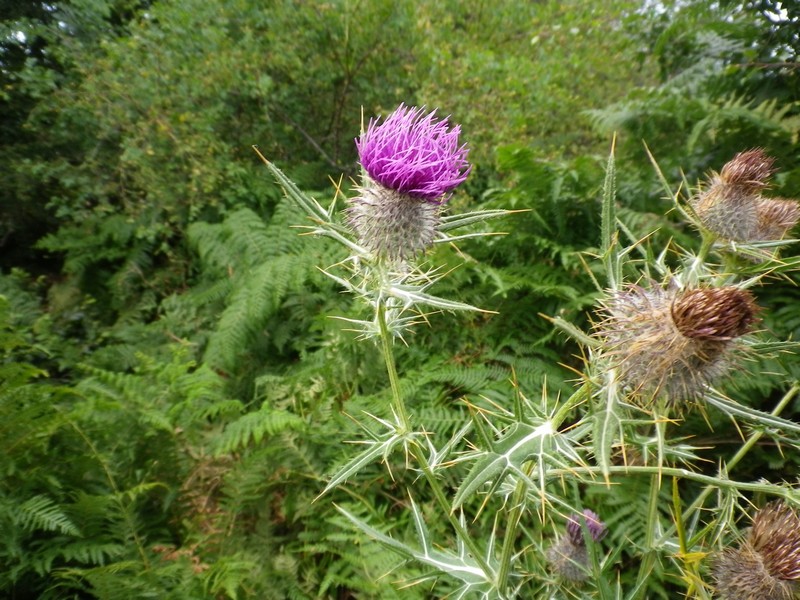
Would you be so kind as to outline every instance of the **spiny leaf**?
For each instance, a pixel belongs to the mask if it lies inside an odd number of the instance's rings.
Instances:
[[[554,432],[551,422],[546,421],[535,427],[522,423],[514,423],[508,431],[495,445],[493,450],[485,453],[481,459],[477,461],[462,483],[453,501],[453,511],[461,506],[465,500],[473,494],[485,484],[491,481],[496,481],[504,477],[507,472],[512,471],[523,477],[520,466],[531,456],[538,455],[542,461],[543,455],[550,446]]]
[[[604,476],[608,480],[611,461],[612,448],[620,431],[621,419],[619,412],[620,408],[616,392],[617,388],[616,373],[615,369],[610,369],[606,375],[607,380],[603,390],[604,397],[601,397],[602,405],[594,414],[594,452],[596,461],[601,468]]]
[[[342,483],[365,467],[373,462],[379,457],[388,455],[397,443],[403,439],[399,436],[393,435],[380,442],[369,442],[367,449],[355,457],[336,473],[316,499],[318,499]]]

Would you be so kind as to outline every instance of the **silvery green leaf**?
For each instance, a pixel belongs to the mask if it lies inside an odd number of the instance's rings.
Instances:
[[[447,231],[475,223],[483,222],[491,218],[495,218],[509,215],[515,213],[528,211],[511,210],[495,209],[493,210],[476,211],[457,215],[449,215],[441,217],[441,222],[438,228],[439,232]]]
[[[620,408],[617,395],[617,387],[616,372],[613,368],[606,373],[606,384],[603,386],[600,399],[602,404],[594,413],[594,454],[597,462],[601,469],[604,476],[608,479],[611,462],[611,451],[621,430]]]
[[[453,501],[453,510],[462,505],[464,501],[487,483],[500,481],[510,470],[527,480],[530,486],[535,486],[523,473],[521,469],[522,463],[534,456],[538,457],[538,461],[544,462],[551,447],[552,438],[555,432],[550,421],[545,421],[535,427],[524,423],[514,423],[507,432],[495,445],[492,451],[485,453],[475,464],[460,486]]]
[[[396,435],[393,435],[380,442],[367,442],[368,448],[348,462],[328,483],[324,489],[317,497],[317,499],[324,495],[342,483],[368,465],[372,463],[379,457],[386,456],[402,438]]]

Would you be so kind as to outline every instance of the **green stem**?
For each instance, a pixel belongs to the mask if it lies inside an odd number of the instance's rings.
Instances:
[[[552,426],[554,430],[558,430],[561,424],[572,410],[577,406],[588,399],[590,395],[590,382],[584,382],[563,404],[558,409],[551,419]]]
[[[739,449],[736,453],[727,463],[726,470],[729,470],[739,463],[757,443],[764,436],[764,431],[756,431],[751,436]],[[795,396],[800,390],[800,382],[795,382],[792,386],[781,399],[771,413],[774,416],[778,416]],[[705,488],[684,513],[684,518],[687,518],[700,508],[709,494],[713,491],[714,487],[710,485]]]
[[[386,307],[383,301],[379,299],[377,309],[377,317],[379,328],[383,353],[392,392],[393,407],[397,416],[401,430],[402,435],[408,434],[411,430],[409,418],[400,388],[392,347],[392,342],[388,328],[386,318]]]
[[[742,491],[760,492],[775,495],[790,501],[795,505],[800,503],[800,498],[795,490],[767,483],[739,482],[701,474],[682,468],[647,466],[610,466],[606,468],[609,474],[632,475],[658,475],[686,479],[705,484],[712,488],[734,489]],[[556,469],[549,470],[546,474],[550,477],[573,477],[577,475],[595,476],[604,474],[603,468],[587,466]]]
[[[514,544],[516,540],[517,528],[523,514],[524,500],[527,485],[525,481],[530,475],[533,470],[535,463],[531,461],[526,465],[525,479],[521,479],[517,482],[511,502],[511,508],[508,513],[507,526],[499,563],[500,564],[496,580],[497,584],[496,586],[501,592],[505,590],[510,569],[511,561],[514,551]]]
[[[451,509],[451,505],[446,496],[428,461],[423,448],[417,443],[416,436],[411,435],[412,431],[409,415],[400,389],[398,376],[395,363],[390,335],[386,319],[386,307],[383,301],[379,299],[376,313],[380,334],[383,353],[392,391],[392,403],[399,422],[400,434],[404,436],[408,442],[406,446],[412,453],[431,489],[437,502],[455,531],[457,536],[465,545],[478,565],[483,571],[490,582],[494,579],[494,573],[475,542]]]
[[[705,267],[705,260],[713,245],[717,238],[715,234],[708,232],[703,232],[701,246],[697,255],[686,270],[686,284],[696,285],[699,281],[699,276]]]

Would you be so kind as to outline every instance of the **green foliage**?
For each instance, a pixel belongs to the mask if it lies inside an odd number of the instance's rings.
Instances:
[[[506,597],[707,598],[701,556],[718,549],[747,524],[743,509],[773,493],[795,498],[798,400],[783,396],[800,374],[791,343],[764,343],[800,337],[800,305],[792,246],[782,251],[787,262],[754,286],[764,330],[737,378],[681,422],[655,427],[652,414],[632,415],[614,395],[589,394],[601,372],[580,372],[592,351],[592,308],[606,286],[609,261],[626,249],[616,280],[645,282],[681,270],[698,237],[673,208],[673,191],[685,200],[695,182],[745,148],[764,147],[780,167],[769,195],[800,197],[798,153],[797,8],[784,1],[664,2],[651,11],[628,1],[375,2],[59,0],[5,3],[0,20],[0,527],[0,595],[16,598],[387,598],[468,597],[505,586]],[[495,236],[437,245],[424,260],[447,275],[424,293],[497,312],[453,314],[431,306],[411,335],[394,340],[398,389],[406,400],[412,430],[388,433],[394,397],[379,346],[359,340],[348,324],[374,317],[319,269],[342,276],[345,252],[330,238],[302,234],[317,226],[282,192],[250,148],[254,143],[304,190],[313,190],[335,212],[358,174],[353,143],[364,120],[392,110],[401,101],[436,107],[461,125],[475,169],[448,205],[451,214],[508,209],[524,211],[490,222]],[[594,578],[581,587],[563,583],[548,568],[546,556],[570,512],[586,507],[600,511],[611,532],[591,558]],[[763,265],[715,256],[713,267],[755,276]],[[604,182],[610,141],[616,131],[616,203]],[[415,452],[421,453],[454,510],[443,510]],[[486,564],[496,571],[495,583],[475,575]],[[624,475],[625,463],[653,471]],[[641,141],[658,157],[658,173]],[[674,475],[678,502],[667,488]],[[784,399],[781,416],[767,416]],[[681,549],[678,527],[691,543]]]

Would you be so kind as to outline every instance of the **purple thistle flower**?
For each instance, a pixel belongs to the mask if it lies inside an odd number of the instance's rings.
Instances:
[[[471,168],[466,159],[468,151],[465,145],[459,145],[460,126],[450,127],[447,119],[437,120],[434,111],[427,114],[424,108],[409,108],[402,104],[381,123],[372,119],[367,129],[356,141],[361,163],[365,173],[357,196],[351,199],[347,214],[348,223],[358,236],[359,242],[377,258],[391,262],[403,262],[422,252],[434,243],[440,222],[442,206],[451,191],[465,180]]]
[[[584,539],[582,527],[584,521],[593,541],[598,542],[606,535],[607,531],[606,525],[601,521],[598,515],[589,509],[585,509],[582,515],[574,515],[569,518],[566,526],[567,534],[575,544],[584,545]]]
[[[582,514],[576,514],[569,517],[566,526],[566,534],[560,537],[556,543],[547,549],[546,557],[551,569],[560,576],[570,581],[579,582],[586,580],[590,574],[589,553],[583,533],[583,526],[584,522],[593,543],[599,542],[607,533],[607,527],[593,511],[585,509]]]
[[[450,127],[447,118],[437,120],[435,110],[425,115],[425,108],[408,107],[401,105],[381,123],[376,119],[371,119],[367,129],[356,141],[361,165],[370,177],[384,187],[412,197],[438,203],[446,201],[445,195],[465,181],[471,169],[467,159],[468,150],[466,145],[459,146],[460,125]]]

